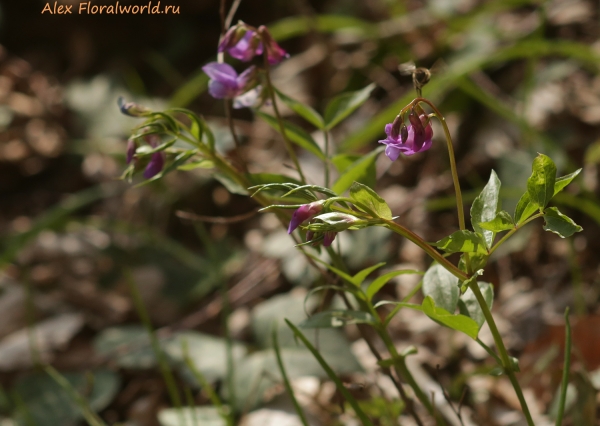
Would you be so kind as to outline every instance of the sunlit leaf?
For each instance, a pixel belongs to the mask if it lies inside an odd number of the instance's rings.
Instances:
[[[436,306],[440,307],[449,312],[454,312],[460,295],[460,291],[458,285],[458,278],[451,273],[439,264],[433,264],[426,272],[423,278],[423,285],[422,290],[424,295],[432,298]]]
[[[556,166],[552,160],[547,156],[543,154],[539,154],[533,161],[532,170],[533,168],[532,174],[527,183],[527,188],[531,202],[536,205],[540,210],[544,209],[554,194],[554,187],[556,179]]]
[[[392,219],[392,213],[389,207],[383,198],[379,196],[376,192],[367,186],[354,181],[349,191],[350,198],[362,204],[370,209],[378,217],[390,220]]]
[[[499,208],[499,195],[501,183],[493,169],[490,178],[488,182],[485,186],[482,191],[473,202],[470,212],[473,229],[477,232],[483,235],[485,243],[488,248],[492,245],[496,231],[480,227],[480,223],[492,221],[494,219]]]

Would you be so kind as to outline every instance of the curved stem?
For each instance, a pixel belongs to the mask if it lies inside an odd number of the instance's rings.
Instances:
[[[465,222],[463,202],[458,176],[455,157],[451,135],[448,127],[445,118],[434,104],[426,98],[418,97],[409,103],[406,107],[401,110],[400,115],[409,109],[414,105],[421,102],[425,103],[431,107],[442,126],[445,134],[450,161],[451,170],[456,196],[456,200],[460,230],[464,230],[466,225]]]
[[[274,112],[279,125],[280,132],[282,135],[289,155],[293,162],[303,184],[307,183],[306,181],[295,152],[291,142],[288,137],[285,128],[283,121],[278,109],[276,100],[274,87],[273,87],[270,75],[270,68],[267,56],[267,49],[265,49],[264,58],[265,75],[268,88],[269,96],[271,100]]]
[[[441,254],[416,234],[391,220],[381,219],[386,225],[386,227],[410,240],[422,249],[435,260],[455,276],[461,280],[465,280],[470,277],[450,262]]]
[[[475,279],[469,285],[474,294],[475,295],[493,336],[496,347],[501,359],[503,368],[505,373],[509,378],[516,393],[529,426],[535,426],[526,402],[521,388],[518,382],[509,356],[499,331],[496,325],[490,310]]]

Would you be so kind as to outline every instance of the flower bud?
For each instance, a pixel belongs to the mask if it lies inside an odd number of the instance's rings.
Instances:
[[[126,164],[130,164],[133,159],[134,156],[137,148],[137,144],[135,140],[131,139],[129,139],[127,143],[126,158]]]
[[[153,112],[151,110],[136,103],[132,102],[125,102],[123,97],[118,97],[118,104],[120,109],[123,114],[135,117],[142,117],[147,116]]]
[[[332,242],[333,242],[337,234],[337,232],[333,231],[328,231],[324,233],[323,244],[324,247],[328,247],[331,246]]]
[[[267,59],[270,65],[274,65],[280,63],[284,59],[289,57],[289,54],[277,44],[268,30],[265,26],[260,26],[258,29],[258,33],[259,33],[264,44],[267,55]]]
[[[321,212],[323,208],[323,205],[326,200],[320,200],[311,203],[300,206],[294,213],[290,222],[288,230],[288,234],[290,234],[302,223],[312,218]]]
[[[145,169],[143,174],[146,179],[150,179],[162,171],[165,161],[163,152],[157,152],[152,154],[151,159]]]

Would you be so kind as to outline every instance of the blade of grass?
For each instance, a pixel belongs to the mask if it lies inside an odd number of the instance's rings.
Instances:
[[[106,426],[106,424],[90,407],[86,399],[73,387],[69,381],[50,365],[46,365],[44,368],[45,372],[62,388],[77,405],[86,421],[91,426]]]
[[[231,412],[223,404],[217,393],[201,371],[196,366],[193,362],[189,354],[189,350],[187,340],[182,340],[182,352],[185,364],[207,395],[212,404],[218,409],[221,416],[229,426],[233,426],[234,422]]]
[[[557,426],[561,426],[563,418],[569,380],[570,361],[571,353],[571,329],[569,321],[569,307],[567,307],[564,314],[565,318],[566,333],[565,344],[565,350],[563,372],[560,397],[559,402],[559,406],[555,424]]]
[[[181,425],[186,425],[187,423],[182,411],[182,401],[177,388],[176,382],[165,355],[160,345],[159,340],[153,327],[148,313],[144,305],[140,294],[132,275],[130,271],[125,271],[125,277],[130,289],[134,306],[139,316],[149,335],[153,351],[158,363],[161,374],[166,385],[172,403],[178,410]]]
[[[191,390],[189,386],[184,387],[184,393],[186,400],[187,406],[188,404],[190,414],[192,418],[192,422],[193,426],[200,426],[199,422],[198,417],[196,414],[195,404],[193,396]]]
[[[364,426],[374,426],[371,421],[360,407],[358,403],[346,388],[333,370],[317,350],[308,340],[300,330],[288,320],[285,319],[286,324],[291,328],[295,336],[302,341],[307,348],[313,355],[330,378],[336,385],[340,392],[352,407]]]
[[[283,363],[280,351],[278,339],[278,333],[277,326],[274,326],[272,335],[273,345],[278,364],[283,380],[286,390],[292,401],[295,409],[301,421],[304,426],[308,426],[308,422],[303,411],[298,402],[295,396],[288,377]]]

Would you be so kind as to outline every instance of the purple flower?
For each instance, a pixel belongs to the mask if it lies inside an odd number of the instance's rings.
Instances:
[[[279,63],[285,58],[289,57],[289,54],[277,44],[266,27],[261,25],[258,30],[265,44],[267,55],[267,59],[270,65],[274,65]]]
[[[137,144],[133,139],[129,139],[127,143],[126,160],[126,164],[130,164],[133,159],[135,152],[136,152]]]
[[[326,231],[324,234],[323,242],[323,246],[326,247],[332,246],[331,245],[335,238],[337,234],[337,232],[333,231]]]
[[[218,52],[222,52],[226,51],[232,57],[247,63],[255,56],[263,55],[263,45],[258,34],[254,31],[249,30],[245,33],[242,38],[238,40],[235,44],[228,46],[222,42],[219,46]],[[226,42],[226,39],[222,40]],[[230,45],[231,41],[229,41]]]
[[[245,62],[252,60],[256,56],[261,56],[266,49],[268,63],[274,66],[290,55],[277,44],[265,26],[261,26],[257,29],[240,21],[239,23],[229,29],[219,44],[218,49],[219,52],[226,52],[232,57]]]
[[[322,211],[325,200],[320,200],[311,203],[300,206],[294,213],[290,222],[288,230],[288,234],[291,234],[299,225],[305,221],[310,219],[318,214]]]
[[[210,77],[209,85],[208,89],[211,96],[218,99],[232,99],[248,91],[253,82],[254,78],[255,66],[250,67],[239,75],[230,65],[223,63],[211,62],[202,68],[205,73]]]
[[[151,159],[145,169],[143,174],[146,179],[149,179],[161,172],[164,166],[164,152],[157,152],[152,154]]]
[[[432,144],[433,131],[430,123],[424,126],[428,117],[422,114],[419,118],[414,114],[410,113],[409,118],[411,124],[406,127],[407,131],[394,131],[394,123],[390,123],[385,126],[385,131],[387,139],[378,141],[386,145],[385,153],[393,162],[399,157],[400,153],[407,155],[411,155],[428,150]]]

